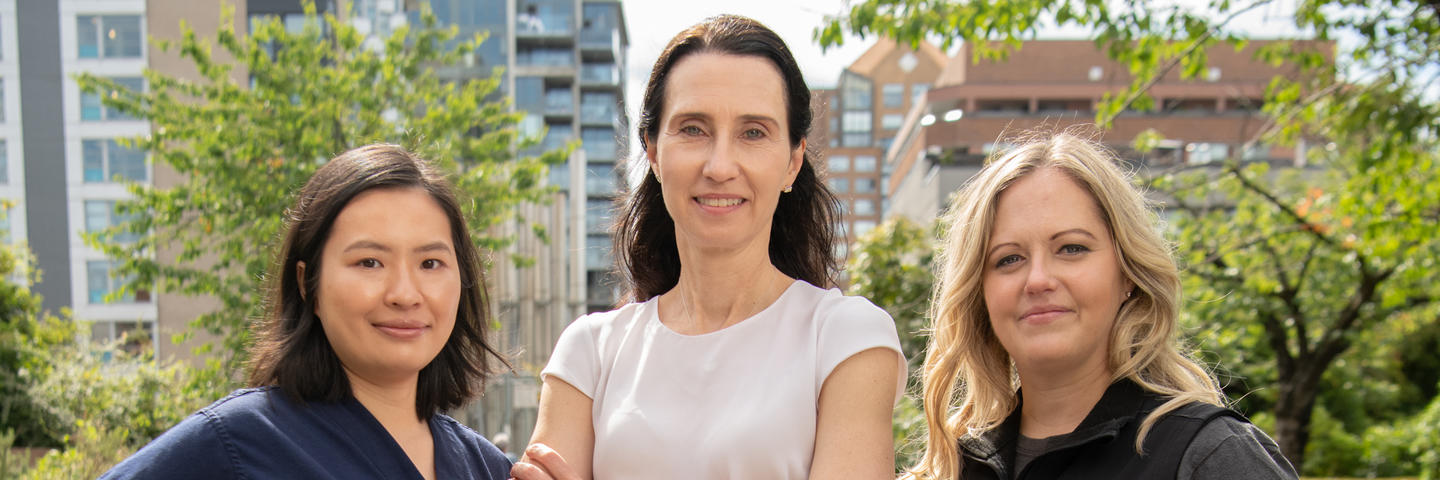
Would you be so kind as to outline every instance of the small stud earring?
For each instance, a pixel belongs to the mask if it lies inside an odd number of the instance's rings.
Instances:
[[[1133,294],[1133,290],[1126,292],[1126,297],[1127,299],[1131,298]]]
[[[782,190],[782,192],[786,193],[790,193],[793,189],[791,185],[786,185]]]

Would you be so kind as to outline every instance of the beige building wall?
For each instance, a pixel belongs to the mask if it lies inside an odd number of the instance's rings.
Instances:
[[[222,5],[233,9],[232,23],[237,32],[247,32],[245,20],[246,0],[149,0],[147,4],[146,27],[152,40],[169,40],[177,43],[183,38],[182,21],[200,38],[213,38],[221,25]],[[193,350],[203,344],[218,339],[212,335],[197,329],[185,343],[177,344],[170,342],[171,336],[186,331],[191,321],[201,314],[220,308],[217,299],[188,296],[162,291],[156,295],[158,340],[156,350],[159,358],[172,358],[190,361],[196,359]],[[181,57],[173,47],[168,53],[156,48],[149,48],[149,68],[167,75],[194,80],[201,78],[191,62]],[[156,164],[154,168],[154,185],[159,188],[173,187],[182,181],[182,177],[167,166]],[[180,250],[177,246],[156,251],[160,261],[173,261]],[[231,74],[236,81],[244,81],[247,76],[245,71],[238,69]],[[220,61],[230,60],[222,50],[217,48],[213,52]]]

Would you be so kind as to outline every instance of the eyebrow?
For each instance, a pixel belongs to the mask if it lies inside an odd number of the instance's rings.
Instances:
[[[394,250],[388,246],[371,240],[361,240],[347,246],[343,251],[346,252],[364,249],[376,250],[388,253]],[[447,243],[437,241],[414,248],[413,251],[419,253],[434,252],[438,251],[443,252],[450,252],[451,249]]]
[[[755,114],[745,114],[738,117],[743,122],[747,122],[751,121],[778,125],[779,121],[767,115]],[[671,116],[672,119],[678,119],[695,118],[707,121],[713,121],[712,117],[707,113],[701,112],[685,112],[683,113],[677,113]]]
[[[1098,238],[1088,231],[1082,228],[1073,228],[1055,233],[1050,238],[1051,241],[1068,234],[1079,234],[1090,238],[1093,240],[1098,240]],[[987,253],[985,257],[988,258],[994,254],[999,248],[1016,244],[1013,242],[1007,242],[992,247]]]

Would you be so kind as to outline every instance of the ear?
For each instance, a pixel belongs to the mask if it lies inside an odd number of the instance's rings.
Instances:
[[[658,182],[660,176],[660,172],[656,153],[655,140],[652,139],[645,142],[645,153],[646,159],[649,164],[651,174],[655,176]]]
[[[804,162],[804,156],[807,149],[807,139],[802,139],[799,145],[792,151],[790,160],[787,171],[785,185],[793,185]]]
[[[296,268],[296,279],[302,300],[307,300],[307,296],[305,276],[306,263],[298,260]]]

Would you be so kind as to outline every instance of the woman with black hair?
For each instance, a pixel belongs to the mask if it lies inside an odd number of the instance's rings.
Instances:
[[[105,479],[329,479],[506,479],[511,462],[485,438],[440,412],[456,408],[478,395],[496,360],[506,363],[485,340],[488,306],[479,256],[448,182],[425,161],[394,145],[372,145],[347,151],[321,167],[303,187],[289,215],[287,233],[271,289],[271,309],[251,350],[250,388],[240,390],[189,417],[101,477]]]
[[[893,478],[892,408],[904,384],[905,366],[893,320],[864,298],[844,296],[834,287],[836,201],[817,176],[805,142],[811,125],[810,93],[788,48],[774,32],[747,17],[719,16],[696,25],[675,36],[656,62],[645,95],[638,129],[650,171],[626,199],[617,218],[615,251],[633,303],[577,319],[562,335],[544,372],[538,420],[530,448],[511,473],[521,479],[716,479]]]

